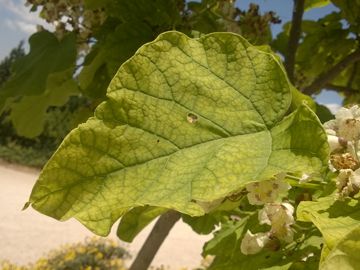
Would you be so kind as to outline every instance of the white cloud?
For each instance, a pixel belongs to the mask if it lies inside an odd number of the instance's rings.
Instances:
[[[4,22],[7,27],[12,30],[16,30],[16,26],[13,20],[5,19],[5,20]]]
[[[29,34],[30,35],[35,32],[36,32],[36,25],[27,23],[22,21],[16,21],[15,23],[18,28],[19,29],[20,29],[24,32]]]
[[[24,5],[25,1],[11,0],[0,0],[0,5],[9,12],[11,19],[9,18],[5,19],[5,25],[9,27],[10,29],[15,30],[19,30],[29,35],[36,31],[36,25],[42,25],[47,28],[53,28],[43,20],[44,19],[39,18],[39,12],[30,12],[29,8]]]
[[[334,103],[329,103],[325,104],[321,104],[325,106],[334,114],[341,108],[341,105]]]

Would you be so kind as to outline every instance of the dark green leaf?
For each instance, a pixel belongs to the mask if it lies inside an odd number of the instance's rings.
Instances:
[[[13,67],[12,76],[9,80],[3,87],[0,92],[0,107],[8,97],[35,95],[40,95],[45,91],[48,78],[48,76],[54,73],[60,72],[74,68],[76,59],[76,48],[75,35],[71,34],[66,35],[60,42],[52,33],[46,31],[42,31],[31,36],[29,41],[30,45],[30,53],[17,61]]]
[[[147,206],[137,207],[133,209],[128,212],[122,217],[117,230],[117,234],[120,239],[127,242],[132,242],[133,240],[138,234],[144,228],[156,218],[166,212],[168,209],[164,208]]]

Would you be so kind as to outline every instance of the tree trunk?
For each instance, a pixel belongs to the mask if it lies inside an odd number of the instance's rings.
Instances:
[[[158,250],[170,231],[175,224],[180,218],[180,214],[177,212],[171,210],[160,216],[145,242],[142,247],[134,261],[129,269],[130,270],[147,270],[149,267]]]

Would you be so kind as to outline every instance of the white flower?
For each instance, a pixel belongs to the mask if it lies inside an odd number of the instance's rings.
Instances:
[[[337,170],[332,164],[330,160],[328,160],[328,167],[331,172],[336,172]]]
[[[282,204],[274,203],[266,204],[262,210],[260,210],[258,216],[260,224],[266,224],[271,225],[270,233],[275,236],[279,239],[288,242],[292,242],[293,238],[293,232],[290,226],[294,223],[294,216],[293,218],[294,209],[292,205],[288,203],[280,203]]]
[[[339,137],[343,138],[348,141],[355,141],[360,139],[360,109],[358,105],[356,105],[348,109],[346,108],[341,108],[336,114],[334,119],[324,123],[324,127],[329,135],[335,135]],[[335,131],[335,134],[331,134],[332,131]]]
[[[268,243],[270,239],[269,237],[269,233],[259,233],[253,234],[248,230],[242,240],[241,245],[241,252],[246,255],[253,254],[255,254],[262,250],[267,243]]]
[[[305,183],[309,181],[310,181],[310,180],[312,176],[312,175],[305,173],[304,172],[299,180],[299,183]]]
[[[354,171],[350,169],[341,169],[337,178],[336,182],[336,186],[338,190],[338,198],[341,199],[345,197],[352,196],[353,196],[359,192],[360,188],[360,168],[355,171]]]
[[[310,258],[315,256],[316,255],[312,252],[307,254],[300,260],[304,262],[305,262]]]
[[[260,182],[256,182],[245,185],[248,192],[247,196],[250,204],[255,205],[262,205],[266,203],[276,202],[280,196],[287,192],[291,187],[284,179],[286,174],[277,174],[274,180],[269,180]]]
[[[340,143],[339,141],[339,137],[338,137],[335,135],[331,135],[327,134],[327,137],[328,143],[330,147],[330,152],[335,152],[333,151],[338,150],[342,148],[343,147]]]
[[[352,142],[348,142],[347,147],[347,151],[353,158],[357,160],[358,158],[359,156],[360,158],[360,151],[356,152],[357,149],[356,148],[354,143]],[[357,144],[358,144],[358,142],[354,142]]]

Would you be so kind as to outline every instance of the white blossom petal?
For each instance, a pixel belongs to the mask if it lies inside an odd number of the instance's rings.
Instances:
[[[337,125],[337,121],[333,119],[334,120],[330,120],[324,123],[323,126],[326,131],[327,134],[333,134],[334,131],[336,135],[336,130],[335,132]]]
[[[347,108],[341,107],[336,113],[335,115],[335,119],[338,120],[343,120],[351,118],[353,118],[352,110],[347,109]]]
[[[309,181],[310,181],[311,177],[311,175],[306,173],[303,173],[300,179],[299,178],[299,183],[305,183]]]
[[[271,225],[271,221],[268,214],[266,207],[266,205],[264,208],[259,211],[258,216],[259,223],[262,225],[262,224],[266,224]]]
[[[342,147],[340,143],[339,144],[339,139],[338,137],[334,135],[329,135],[328,133],[327,138],[330,148],[330,152],[334,152],[335,150],[343,148]]]
[[[288,203],[283,203],[279,204],[275,203],[266,204],[262,210],[260,210],[258,216],[260,224],[266,224],[271,225],[271,234],[277,237],[277,238],[286,242],[291,242],[293,238],[293,232],[290,225],[294,224],[294,219],[293,215],[294,211],[294,207]]]
[[[287,182],[283,180],[285,178],[285,174],[278,174],[273,180],[269,180],[260,182],[256,182],[245,185],[248,192],[247,196],[250,204],[257,205],[262,205],[266,203],[270,203],[278,201],[291,187]]]
[[[360,139],[360,120],[357,120],[353,118],[350,118],[339,122],[338,129],[338,136],[343,138],[346,140],[351,141],[355,141]]]
[[[360,169],[355,170],[350,176],[349,179],[352,185],[354,185],[360,188]]]
[[[354,171],[350,169],[341,169],[338,176],[336,180],[336,186],[338,190],[337,197],[338,195],[338,199],[342,199],[349,196],[353,196],[357,194],[359,192],[360,188],[360,168],[355,171]]]
[[[354,118],[356,119],[360,118],[360,109],[358,105],[355,105],[350,108],[349,109],[349,110]]]
[[[261,251],[268,242],[270,240],[269,235],[269,233],[259,233],[253,234],[248,230],[244,236],[242,240],[240,248],[241,248],[241,252],[246,255],[255,254]]]
[[[335,135],[344,139],[348,141],[360,140],[360,110],[359,106],[355,105],[349,109],[343,107],[336,113],[334,121],[333,119],[323,124],[324,127],[328,135]],[[334,134],[334,130],[335,132],[337,134]]]

